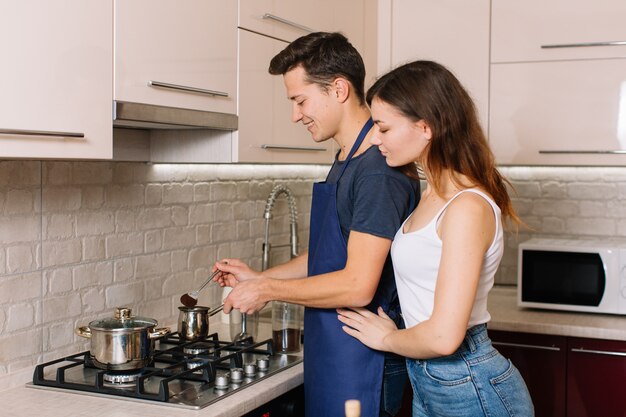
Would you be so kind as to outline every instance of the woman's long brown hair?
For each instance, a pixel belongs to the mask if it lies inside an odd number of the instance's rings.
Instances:
[[[414,121],[423,120],[430,127],[432,134],[426,154],[426,160],[418,161],[421,166],[427,168],[434,191],[441,195],[442,171],[449,170],[455,183],[460,186],[468,186],[462,183],[459,174],[465,175],[471,182],[470,186],[479,186],[485,189],[494,199],[501,211],[503,219],[512,221],[518,225],[522,223],[514,209],[506,187],[512,187],[510,182],[500,174],[496,167],[495,159],[480,125],[473,101],[456,77],[442,65],[431,61],[415,61],[399,67],[380,77],[367,92],[366,101],[370,106],[374,97],[398,109],[404,116]]]

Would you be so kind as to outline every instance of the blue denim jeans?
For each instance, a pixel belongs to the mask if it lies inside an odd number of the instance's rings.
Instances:
[[[407,359],[407,367],[414,394],[412,408],[414,417],[475,417],[479,416],[500,417],[521,416],[525,417],[534,416],[534,408],[525,383],[519,372],[508,359],[504,358],[492,345],[487,333],[486,325],[482,324],[469,329],[463,342],[457,351],[449,356],[425,360]]]
[[[379,417],[394,417],[399,411],[402,405],[403,394],[408,378],[405,358],[391,353],[386,353],[385,357],[384,374],[383,378],[380,411]]]

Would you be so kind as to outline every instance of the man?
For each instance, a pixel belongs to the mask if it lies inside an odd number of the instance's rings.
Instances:
[[[325,182],[314,184],[308,252],[286,263],[261,272],[254,271],[239,260],[229,259],[221,261],[214,266],[223,272],[219,278],[223,283],[234,287],[225,301],[224,311],[229,312],[233,308],[249,313],[260,310],[268,301],[278,300],[305,305],[304,377],[305,381],[305,407],[307,417],[342,416],[345,399],[357,399],[361,401],[363,417],[394,415],[398,411],[406,377],[403,358],[389,356],[365,347],[342,331],[335,308],[365,306],[373,310],[380,305],[393,318],[398,318],[399,308],[389,251],[394,234],[419,200],[419,182],[388,166],[378,149],[370,144],[372,121],[364,97],[365,70],[361,56],[342,34],[336,33],[312,33],[294,41],[271,60],[269,73],[283,76],[288,97],[292,102],[292,120],[305,126],[316,143],[334,138],[340,149]],[[383,374],[391,378],[386,380],[383,389]]]

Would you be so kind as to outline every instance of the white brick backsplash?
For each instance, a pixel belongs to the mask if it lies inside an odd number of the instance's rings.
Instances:
[[[136,230],[136,220],[137,212],[129,210],[118,210],[115,214],[115,230],[117,233],[132,232]]]
[[[237,197],[237,187],[236,183],[232,182],[228,182],[226,183],[215,183],[211,184],[210,191],[210,195],[211,201],[217,202],[220,201],[234,201]]]
[[[130,163],[117,163],[113,165],[112,182],[119,184],[129,184],[135,182],[135,177],[134,173],[136,164]]]
[[[185,249],[186,250],[181,250],[175,251],[171,253],[171,258],[172,272],[176,273],[181,272],[187,270],[188,266],[189,250]]]
[[[567,218],[579,214],[579,206],[575,201],[559,200],[535,200],[533,203],[532,214],[538,216],[555,216]]]
[[[36,241],[40,238],[41,232],[41,226],[40,219],[35,216],[29,216],[13,215],[11,216],[4,216],[0,217],[0,245],[7,244],[14,244],[18,242],[23,242]]]
[[[250,238],[250,222],[247,220],[240,220],[236,222],[236,240],[239,241],[244,241]]]
[[[112,182],[112,167],[110,163],[101,163],[97,164],[90,162],[75,162],[72,167],[72,179],[75,184],[106,184]]]
[[[35,190],[31,189],[20,189],[16,190],[9,190],[6,194],[4,208],[4,212],[7,214],[28,214],[35,211]]]
[[[43,300],[43,309],[42,314],[44,323],[49,323],[61,319],[65,319],[78,316],[81,314],[82,306],[80,294],[76,293],[72,293],[62,296],[48,297]]]
[[[570,218],[566,220],[566,229],[569,234],[580,235],[595,236],[599,235],[604,236],[614,236],[617,230],[616,223],[614,219],[590,218]]]
[[[113,258],[126,255],[134,255],[143,253],[144,245],[144,234],[139,232],[135,233],[116,234],[107,236],[105,244],[106,248],[106,253],[108,258]]]
[[[45,187],[43,190],[43,194],[42,207],[44,212],[76,211],[81,208],[82,193],[80,188],[76,187]]]
[[[29,272],[37,268],[34,255],[35,248],[31,246],[19,245],[21,246],[16,246],[8,247],[6,251],[6,257],[7,273],[18,273]]]
[[[117,284],[106,288],[105,293],[106,307],[111,308],[127,306],[131,307],[143,301],[144,297],[144,287],[142,282],[132,282],[134,283]]]
[[[44,166],[43,171],[43,184],[48,185],[67,185],[71,183],[71,177],[72,163],[68,162],[60,162],[54,161],[52,162],[44,162],[43,165]]]
[[[144,250],[146,253],[150,253],[158,251],[163,248],[163,230],[150,230],[145,233],[144,244]]]
[[[171,218],[171,208],[162,208],[147,208],[139,213],[137,219],[137,226],[139,230],[144,230],[161,228],[166,227],[173,225]]]
[[[55,266],[79,262],[81,259],[82,249],[81,240],[65,240],[63,241],[44,241],[42,245],[43,267]]]
[[[96,212],[89,212],[77,215],[76,220],[76,232],[77,236],[94,235],[99,235],[111,233],[115,230],[114,219],[113,213],[104,211],[98,211]]]
[[[193,201],[194,195],[193,184],[169,184],[164,186],[163,187],[163,204],[173,204],[190,203]]]
[[[6,316],[4,310],[0,308],[0,334],[2,334],[4,333],[4,329],[6,318]]]
[[[607,212],[607,201],[589,201],[585,200],[578,203],[579,211],[579,215],[583,217],[597,217],[602,214]]]
[[[162,185],[158,184],[150,184],[146,186],[145,195],[145,200],[146,206],[155,206],[161,204],[163,196]]]
[[[27,186],[39,185],[41,180],[41,163],[37,161],[0,161],[0,186],[8,186],[14,188],[19,188]]]
[[[104,289],[100,288],[90,288],[85,290],[81,298],[84,313],[89,314],[99,313],[105,310],[105,302]]]
[[[115,260],[114,265],[113,274],[114,282],[121,282],[130,280],[134,277],[135,263],[134,258],[123,258],[125,259]]]
[[[194,273],[191,271],[187,271],[181,273],[175,274],[165,279],[165,280],[162,284],[161,290],[163,296],[168,296],[181,295],[197,288],[201,284],[194,284]],[[208,275],[204,275],[204,280],[208,279]]]
[[[189,224],[193,225],[202,224],[206,224],[215,221],[215,216],[216,204],[199,204],[190,208],[189,215]]]
[[[89,210],[93,210],[102,208],[104,204],[104,187],[100,186],[91,186],[82,188],[82,207]]]
[[[4,248],[3,249],[0,245],[0,275],[4,275],[6,272],[6,256]]]
[[[171,213],[171,217],[173,225],[178,226],[185,226],[189,224],[189,211],[186,207],[176,206],[172,208]]]
[[[210,184],[208,183],[199,183],[194,185],[194,199],[193,201],[197,203],[206,202],[210,201]]]
[[[162,288],[165,282],[171,275],[166,276],[161,276],[142,280],[144,287],[144,294],[141,300],[150,300],[162,297]]]
[[[104,236],[89,236],[82,239],[83,245],[83,261],[94,261],[106,258],[106,242]]]
[[[221,242],[229,242],[234,240],[236,235],[236,225],[231,222],[227,223],[213,223],[211,233],[212,242],[220,243]]]
[[[156,275],[165,275],[171,272],[171,256],[168,252],[163,254],[155,254],[142,256],[138,256],[136,265],[135,276],[137,278],[141,278]]]
[[[553,234],[561,234],[566,233],[566,220],[561,218],[551,217],[544,217],[542,223],[542,225],[540,230],[544,233]]]
[[[207,225],[208,226],[198,226],[196,229],[196,238],[197,244],[201,245],[211,243],[211,226]]]
[[[72,291],[73,287],[72,268],[58,268],[60,269],[49,270],[45,271],[44,276],[47,283],[47,289],[50,294],[60,294]]]
[[[512,184],[514,188],[515,192],[519,198],[536,198],[540,197],[542,192],[540,182],[513,182]]]
[[[106,205],[109,207],[120,207],[139,206],[144,204],[144,186],[139,184],[135,185],[112,185],[105,190],[105,195]]]
[[[113,264],[110,262],[102,262],[98,263],[85,264],[78,266],[73,269],[73,281],[74,289],[80,289],[95,286],[104,286],[113,282]]]
[[[9,364],[21,358],[27,358],[41,353],[43,348],[42,337],[42,330],[39,328],[24,331],[14,332],[10,334],[0,336],[0,363]]]
[[[224,223],[225,222],[232,222],[234,219],[234,205],[237,203],[231,202],[217,202],[215,209],[215,221]]]
[[[75,220],[76,216],[72,214],[55,214],[51,215],[43,215],[43,235],[48,239],[68,238],[74,236],[75,224]]]
[[[34,307],[30,304],[14,304],[8,308],[8,312],[7,316],[8,318],[5,331],[10,332],[27,328],[31,327],[34,323],[35,320],[34,315]]]
[[[42,275],[41,271],[37,271],[30,273],[16,276],[6,277],[2,277],[0,280],[0,305],[18,303],[28,300],[42,297]]]
[[[196,233],[195,228],[188,227],[186,228],[168,228],[164,230],[163,243],[163,248],[167,250],[184,248],[187,247],[191,247],[195,244],[196,240]]]
[[[44,329],[44,334],[46,343],[44,346],[45,351],[61,348],[72,343],[74,327],[71,321],[51,324],[48,328]]]
[[[603,200],[612,199],[617,196],[617,188],[615,184],[609,183],[572,183],[568,185],[568,194],[571,198],[580,199],[598,199]]]
[[[195,270],[199,268],[210,268],[214,263],[220,259],[217,254],[216,250],[216,246],[212,245],[208,246],[197,247],[190,249],[189,254],[188,266],[189,270]]]

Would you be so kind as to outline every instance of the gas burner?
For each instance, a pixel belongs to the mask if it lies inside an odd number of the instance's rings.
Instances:
[[[212,351],[211,346],[205,343],[197,342],[199,343],[194,343],[183,348],[183,352],[186,354],[195,355],[206,355],[210,353]]]
[[[187,369],[192,370],[190,369],[195,369],[204,365],[208,363],[208,360],[206,360],[199,358],[191,358],[186,361],[186,365]]]
[[[243,381],[243,379],[244,373],[242,368],[232,368],[230,371],[230,377],[232,382],[234,383],[238,383],[242,381]]]
[[[104,373],[103,378],[106,385],[118,387],[131,387],[135,386],[136,382],[141,374],[141,370],[127,370],[129,371],[108,372]]]
[[[220,374],[216,376],[215,383],[215,388],[219,390],[227,389],[229,387],[230,379],[229,375],[227,374]]]
[[[249,363],[249,364],[244,365],[244,372],[246,376],[250,377],[255,375],[257,371],[257,365],[253,363]]]

